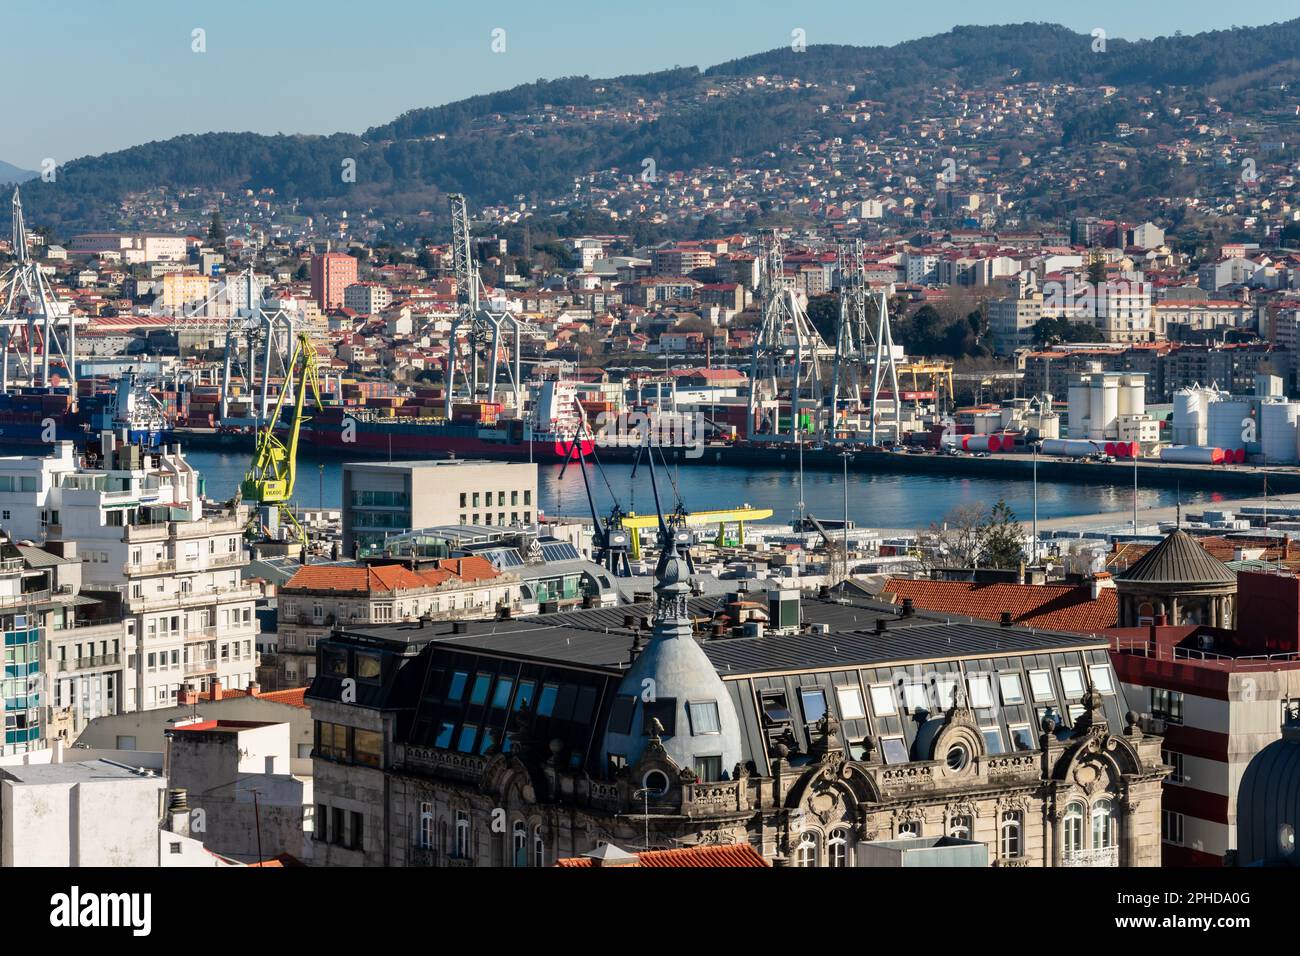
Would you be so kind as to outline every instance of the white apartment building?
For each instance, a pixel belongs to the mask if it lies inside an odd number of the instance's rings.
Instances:
[[[103,467],[87,467],[77,460],[70,443],[61,443],[49,458],[0,458],[0,523],[15,540],[45,540],[47,548],[81,558],[83,591],[120,602],[127,662],[127,685],[121,692],[121,712],[174,705],[184,683],[205,691],[214,677],[226,686],[245,687],[256,678],[255,605],[260,589],[242,582],[242,570],[248,560],[243,541],[243,524],[235,514],[204,515],[198,476],[177,447],[155,455],[143,454],[138,446],[115,447],[106,440]]]

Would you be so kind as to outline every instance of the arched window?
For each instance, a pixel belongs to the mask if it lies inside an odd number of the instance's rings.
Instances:
[[[1004,858],[1012,859],[1020,857],[1022,852],[1022,814],[1016,810],[1002,813],[1000,828],[1000,855]]]
[[[959,839],[970,839],[973,828],[973,822],[970,816],[964,815],[951,818],[948,828],[948,836]]]
[[[796,849],[795,859],[797,867],[818,867],[818,847],[816,834],[809,832],[802,833]]]
[[[915,838],[921,836],[921,825],[920,821],[913,820],[905,821],[899,823],[897,829],[897,838]]]
[[[535,825],[532,832],[533,860],[533,866],[541,868],[545,866],[545,845],[540,825]]]
[[[434,820],[431,803],[421,803],[421,810],[419,824],[419,848],[424,849],[431,849],[434,844]]]
[[[456,814],[455,827],[455,844],[453,856],[458,859],[468,859],[470,855],[470,820],[467,812],[457,810]]]
[[[1092,846],[1093,850],[1110,848],[1116,846],[1116,823],[1115,814],[1112,802],[1107,799],[1097,801],[1093,806],[1091,813]]]
[[[828,865],[833,868],[843,868],[851,865],[849,855],[849,831],[845,829],[837,829],[831,833],[827,843],[828,859]]]
[[[1142,602],[1137,609],[1137,620],[1136,622],[1138,626],[1147,626],[1155,623],[1155,613],[1153,605],[1148,602]]]
[[[1084,848],[1084,823],[1085,809],[1083,804],[1078,802],[1071,802],[1066,808],[1062,829],[1064,854],[1068,857],[1081,853]]]
[[[512,839],[513,865],[517,867],[524,867],[528,865],[527,846],[527,832],[525,824],[521,821],[516,821],[512,828]]]

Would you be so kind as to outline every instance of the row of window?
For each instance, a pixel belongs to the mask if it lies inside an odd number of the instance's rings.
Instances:
[[[364,818],[360,812],[343,810],[337,807],[332,808],[324,804],[317,804],[313,824],[313,840],[330,843],[356,850],[364,850]]]
[[[417,845],[420,849],[441,851],[453,859],[467,860],[471,858],[473,845],[471,818],[469,812],[460,810],[455,812],[454,828],[449,831],[447,820],[435,821],[433,803],[423,802],[420,806],[420,812]],[[514,821],[510,833],[510,865],[518,867],[532,866],[545,867],[545,844],[540,825],[534,825],[530,834],[524,821]]]
[[[336,761],[375,767],[381,767],[383,743],[381,733],[323,721],[316,721],[316,756]]]
[[[489,512],[472,512],[472,518],[470,513],[462,512],[459,516],[459,523],[463,525],[471,523],[476,525],[493,526],[493,514]],[[521,523],[521,512],[511,511],[509,524],[516,525]],[[497,512],[495,524],[502,527],[507,524],[505,512]],[[531,524],[531,511],[526,510],[522,512],[522,524]]]
[[[462,491],[459,496],[460,507],[480,507],[480,492],[467,493]],[[483,507],[492,507],[494,491],[482,492]],[[496,503],[498,507],[505,506],[507,491],[496,491]],[[517,506],[520,502],[520,491],[515,490],[509,492],[511,506]],[[531,506],[531,489],[524,489],[522,493],[522,503],[526,506]]]

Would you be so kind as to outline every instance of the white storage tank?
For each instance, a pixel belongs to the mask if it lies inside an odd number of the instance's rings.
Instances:
[[[1069,386],[1067,407],[1068,415],[1068,431],[1070,436],[1076,438],[1086,438],[1090,409],[1090,391],[1087,382],[1077,382]]]
[[[1096,440],[1104,440],[1113,429],[1115,420],[1118,416],[1119,388],[1118,376],[1101,375],[1092,377],[1090,387],[1090,416],[1088,438]]]
[[[1140,416],[1145,414],[1145,395],[1146,391],[1145,374],[1139,373],[1129,373],[1122,376],[1120,381],[1119,404],[1119,412],[1120,416],[1127,415]]]
[[[1207,412],[1207,444],[1212,447],[1235,450],[1246,448],[1246,429],[1253,426],[1250,402],[1240,399],[1230,398],[1209,404]]]
[[[1001,430],[1002,420],[1001,412],[976,412],[973,417],[974,433],[978,435],[986,435],[995,433]]]
[[[1172,438],[1175,445],[1204,446],[1207,440],[1207,411],[1209,403],[1208,392],[1196,385],[1180,389],[1175,393],[1173,405]]]
[[[1280,463],[1291,463],[1297,460],[1297,440],[1296,420],[1300,412],[1300,404],[1289,402],[1263,402],[1260,407],[1259,436],[1261,444],[1261,453],[1269,464]]]

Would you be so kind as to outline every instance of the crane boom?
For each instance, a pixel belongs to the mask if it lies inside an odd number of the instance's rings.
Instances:
[[[253,459],[240,487],[240,497],[259,506],[272,506],[288,517],[292,526],[298,528],[287,506],[293,495],[296,482],[297,458],[302,423],[310,420],[305,414],[305,403],[309,389],[317,410],[322,408],[319,390],[319,375],[315,348],[308,335],[300,333],[297,339],[285,383],[278,396],[272,413],[258,433]],[[295,371],[299,373],[287,443],[275,434]]]

